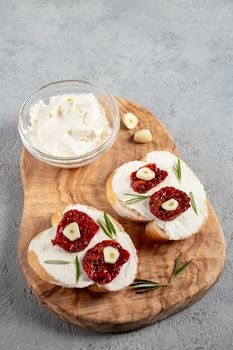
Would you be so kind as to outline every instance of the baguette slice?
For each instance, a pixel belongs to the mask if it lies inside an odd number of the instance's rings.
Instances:
[[[178,157],[171,153],[166,151],[152,151],[145,156],[141,161],[134,161],[126,163],[113,171],[108,178],[106,186],[107,196],[109,201],[116,212],[121,216],[127,219],[138,222],[139,221],[147,223],[146,228],[146,234],[152,239],[160,243],[164,243],[171,240],[179,240],[187,238],[200,231],[206,220],[208,213],[206,202],[206,195],[203,186],[188,166],[180,159],[181,171],[181,179],[178,178],[175,169],[178,163]],[[193,209],[192,206],[173,220],[169,221],[163,221],[157,218],[151,213],[149,205],[149,198],[139,202],[129,204],[125,203],[128,199],[133,198],[125,194],[129,193],[141,196],[150,196],[165,186],[170,186],[178,189],[190,196],[190,192],[192,192],[197,208],[197,215]],[[168,176],[160,184],[145,193],[138,193],[133,191],[130,181],[130,176],[133,171],[137,171],[140,167],[145,166],[150,163],[153,163],[162,170],[167,170]]]
[[[113,281],[107,284],[95,284],[95,282],[89,279],[82,266],[82,260],[88,250],[103,240],[109,240],[110,238],[100,228],[89,244],[82,252],[72,253],[67,252],[61,247],[52,245],[51,240],[55,237],[56,231],[56,227],[62,218],[63,213],[71,209],[76,209],[85,212],[94,220],[99,220],[103,221],[103,212],[91,207],[78,204],[63,208],[53,215],[51,219],[53,227],[40,233],[34,237],[29,246],[28,255],[28,263],[41,279],[49,283],[69,288],[84,288],[88,287],[91,291],[101,293],[119,290],[131,284],[136,276],[138,260],[136,250],[128,234],[126,233],[121,225],[111,217],[109,216],[117,232],[117,237],[116,241],[120,243],[123,248],[129,251],[130,255],[129,259],[122,267],[119,273]],[[76,280],[76,267],[75,263],[76,255],[78,258],[80,272],[78,282]],[[51,260],[59,260],[59,264],[51,263]],[[60,264],[61,260],[70,263]]]

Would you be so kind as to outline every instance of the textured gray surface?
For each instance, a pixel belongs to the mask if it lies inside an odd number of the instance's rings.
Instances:
[[[8,1],[0,0],[0,87],[1,97],[0,120],[1,135],[0,140],[0,191],[1,195],[0,214],[0,349],[47,349],[173,349],[232,349],[233,337],[232,271],[233,259],[232,251],[233,245],[232,225],[233,181],[233,50],[233,2],[229,0],[206,0],[110,1],[42,1],[18,0]],[[227,242],[228,259],[225,270],[220,280],[206,297],[190,308],[153,326],[131,333],[119,335],[100,335],[68,325],[43,309],[32,296],[19,270],[17,262],[17,243],[23,203],[23,196],[19,170],[19,155],[21,146],[16,127],[17,113],[25,97],[35,89],[50,81],[71,78],[86,79],[104,87],[114,94],[137,101],[153,111],[168,127],[174,136],[181,153],[203,181],[223,226]]]

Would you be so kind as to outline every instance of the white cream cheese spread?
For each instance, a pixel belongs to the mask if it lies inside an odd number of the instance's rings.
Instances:
[[[51,283],[66,287],[84,288],[92,284],[96,283],[87,277],[82,265],[82,261],[87,251],[98,243],[104,240],[109,240],[109,238],[100,227],[98,231],[88,245],[83,251],[73,253],[67,252],[62,248],[57,245],[53,246],[50,240],[55,238],[56,231],[56,227],[53,227],[40,234],[32,240],[29,247],[29,251],[33,251],[37,255],[40,264],[53,279]],[[103,285],[99,284],[101,286],[110,291],[114,291],[119,290],[132,283],[137,272],[138,259],[136,250],[128,234],[124,232],[120,231],[118,227],[114,225],[116,232],[116,241],[125,249],[130,253],[130,259],[122,266],[118,275],[109,283]],[[72,205],[66,208],[65,212],[72,209],[76,209],[84,212],[90,216],[94,220],[103,220],[103,214],[102,212],[83,205],[78,204],[76,205]],[[70,264],[62,265],[48,264],[44,262],[47,260],[61,260],[70,261]],[[78,257],[80,269],[80,273],[78,283],[76,282],[75,261],[76,256]]]
[[[47,154],[60,157],[67,157],[84,155],[88,152],[92,151],[104,143],[111,132],[111,129],[105,114],[105,110],[92,93],[83,93],[77,94],[62,95],[50,97],[48,105],[41,100],[30,108],[30,125],[27,130],[27,134],[34,147]]]
[[[197,209],[197,215],[193,209],[192,206],[187,210],[171,221],[163,221],[155,217],[151,212],[149,206],[149,199],[139,202],[127,205],[128,209],[133,209],[148,219],[148,221],[156,220],[156,224],[168,235],[170,239],[175,240],[186,238],[197,232],[204,223],[208,215],[206,204],[206,194],[203,186],[189,167],[181,159],[180,161],[182,172],[181,180],[178,180],[173,170],[173,166],[177,163],[178,159],[174,154],[166,151],[153,151],[148,153],[145,161],[134,161],[126,163],[119,167],[113,177],[112,186],[114,192],[120,201],[124,202],[130,198],[124,194],[128,193],[149,196],[164,187],[171,186],[183,191],[188,195],[191,191],[194,197]],[[148,163],[155,163],[157,167],[168,172],[168,176],[158,185],[147,192],[142,194],[133,191],[130,182],[130,174]]]

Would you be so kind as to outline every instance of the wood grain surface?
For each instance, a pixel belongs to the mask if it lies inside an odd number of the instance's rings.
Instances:
[[[184,241],[174,242],[164,245],[159,245],[145,237],[144,224],[137,224],[124,220],[115,213],[107,201],[105,190],[105,185],[108,175],[117,167],[123,163],[140,158],[150,151],[154,150],[166,150],[178,154],[177,149],[172,138],[160,121],[144,108],[127,100],[117,98],[121,113],[131,111],[139,117],[139,128],[150,128],[153,135],[153,142],[146,144],[137,144],[132,141],[133,132],[122,126],[117,140],[111,149],[96,161],[82,168],[67,170],[46,165],[33,157],[23,148],[21,158],[21,170],[24,189],[24,208],[21,226],[18,251],[20,267],[28,284],[41,303],[48,309],[63,319],[71,323],[100,332],[122,332],[137,329],[161,320],[185,308],[201,298],[216,281],[224,267],[225,257],[225,242],[223,232],[213,209],[209,203],[209,215],[205,227],[196,235]],[[119,221],[130,235],[138,251],[139,257],[139,263],[138,278],[151,279],[156,281],[165,282],[173,269],[175,258],[183,251],[186,259],[194,259],[187,269],[172,282],[168,287],[143,294],[137,294],[129,288],[113,293],[99,294],[84,290],[63,288],[46,283],[39,279],[27,263],[27,249],[32,238],[41,231],[51,226],[51,215],[67,203],[80,203],[89,205],[108,212]]]

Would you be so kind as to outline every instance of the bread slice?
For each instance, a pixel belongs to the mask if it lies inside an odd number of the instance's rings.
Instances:
[[[57,246],[52,246],[51,239],[55,236],[57,224],[60,222],[65,212],[71,209],[77,209],[85,212],[95,220],[94,214],[102,219],[104,213],[90,206],[76,205],[69,205],[52,215],[51,220],[53,227],[40,233],[34,237],[30,244],[28,252],[28,262],[31,267],[41,279],[47,282],[69,288],[88,288],[91,292],[102,293],[118,290],[117,282],[117,278],[119,285],[125,287],[125,281],[121,281],[119,275],[111,282],[106,285],[98,285],[89,279],[83,269],[81,263],[86,251],[102,240],[107,240],[110,238],[100,230],[99,230],[86,248],[82,252],[76,253],[69,253]],[[136,250],[130,238],[126,233],[123,228],[115,219],[108,215],[117,230],[117,240],[122,246],[130,252],[130,262],[127,268],[129,272],[129,284],[134,281],[137,271],[137,262],[138,262]],[[80,268],[81,286],[76,284],[74,280],[75,272],[74,264],[69,264],[60,266],[46,265],[44,261],[49,260],[51,255],[53,260],[59,260],[72,261],[77,254],[78,257]],[[121,269],[125,269],[128,262]],[[68,279],[70,275],[72,278]]]
[[[106,189],[108,200],[116,212],[121,216],[136,222],[140,221],[147,223],[146,228],[146,233],[148,237],[160,243],[164,243],[173,240],[181,240],[187,238],[200,231],[205,223],[208,213],[206,202],[206,195],[203,186],[188,166],[180,159],[182,174],[182,179],[177,178],[174,168],[178,163],[178,157],[171,153],[166,151],[152,151],[146,155],[140,162],[134,161],[123,164],[112,172],[107,179]],[[126,204],[125,201],[131,197],[125,197],[125,192],[137,195],[151,196],[154,193],[162,188],[167,186],[176,188],[184,192],[188,195],[192,192],[197,202],[198,210],[198,215],[194,212],[192,207],[173,220],[169,221],[163,221],[158,219],[151,213],[149,205],[149,198],[137,203]],[[141,167],[149,163],[153,163],[162,170],[167,171],[168,175],[161,183],[147,192],[142,194],[133,191],[130,182],[130,176],[133,171],[137,171]],[[121,187],[123,185],[123,191]]]

